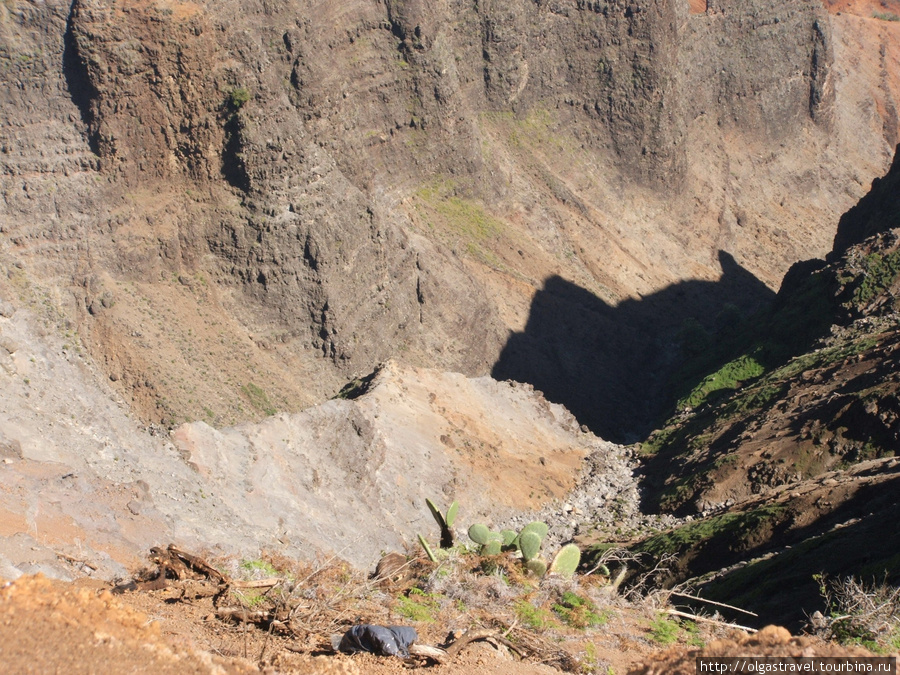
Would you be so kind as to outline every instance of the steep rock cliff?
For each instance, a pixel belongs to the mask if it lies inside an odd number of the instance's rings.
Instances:
[[[829,236],[809,223],[842,211],[887,160],[887,107],[862,125],[844,113],[873,96],[890,99],[875,73],[842,74],[843,29],[814,2],[712,2],[692,12],[681,2],[433,2],[266,3],[78,0],[70,5],[21,1],[2,7],[4,107],[14,112],[3,123],[4,249],[75,323],[87,346],[146,420],[167,422],[203,417],[224,422],[320,400],[389,356],[477,374],[490,371],[511,332],[527,329],[532,300],[548,280],[560,276],[610,306],[691,278],[713,282],[722,275],[720,250],[771,287],[794,260],[824,253]],[[719,310],[688,298],[676,316],[713,316]],[[647,350],[668,344],[677,325],[645,337]],[[247,394],[252,385],[267,391],[268,405]]]

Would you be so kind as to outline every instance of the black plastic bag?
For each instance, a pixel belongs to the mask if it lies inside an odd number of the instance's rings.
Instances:
[[[405,657],[409,655],[409,648],[417,638],[417,634],[414,628],[407,626],[382,626],[367,624],[360,624],[353,627],[344,634],[338,646],[338,650],[346,653],[367,652],[383,656],[398,656]]]

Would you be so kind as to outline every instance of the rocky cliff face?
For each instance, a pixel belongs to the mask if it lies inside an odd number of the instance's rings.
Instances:
[[[722,250],[770,287],[795,259],[824,254],[829,235],[808,224],[842,212],[886,161],[887,107],[864,126],[842,113],[875,96],[891,99],[875,72],[841,74],[841,27],[815,2],[711,2],[691,13],[683,2],[436,2],[267,3],[79,0],[70,5],[21,1],[2,7],[4,106],[11,113],[3,123],[4,250],[10,265],[20,262],[73,321],[91,352],[145,420],[170,424],[184,419],[237,420],[320,400],[390,356],[471,373],[489,373],[511,332],[527,329],[532,299],[550,278],[562,277],[606,305],[656,292],[684,279],[718,280]],[[721,309],[687,301],[678,315],[713,316]],[[647,349],[671,343],[673,326],[646,337]],[[248,394],[251,385],[266,392],[267,404]],[[615,416],[617,409],[603,406],[597,417]]]

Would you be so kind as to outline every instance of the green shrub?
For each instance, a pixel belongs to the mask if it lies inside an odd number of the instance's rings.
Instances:
[[[864,261],[865,272],[860,280],[859,284],[853,293],[853,302],[857,305],[864,305],[883,292],[893,284],[900,272],[900,251],[896,251],[885,256],[874,253],[866,257]]]
[[[650,638],[664,646],[669,645],[677,641],[681,630],[679,624],[665,615],[661,613],[650,625]]]
[[[576,628],[582,629],[600,626],[604,625],[610,617],[607,612],[599,613],[593,602],[570,591],[566,591],[562,595],[559,602],[552,607],[554,611],[566,625]]]
[[[523,599],[516,603],[515,608],[515,612],[517,617],[522,623],[535,630],[545,630],[553,624],[552,617],[548,611],[534,605],[527,600]]]
[[[398,599],[397,605],[394,610],[399,614],[413,621],[428,623],[433,623],[440,610],[439,604],[436,596],[417,588],[413,588],[409,590],[407,595],[401,595]]]
[[[235,87],[228,92],[227,101],[228,106],[234,111],[240,110],[244,105],[250,101],[251,97],[249,90],[244,87]]]

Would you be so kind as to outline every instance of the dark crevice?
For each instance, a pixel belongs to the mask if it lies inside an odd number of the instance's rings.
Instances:
[[[82,121],[87,129],[87,138],[91,151],[99,156],[99,145],[96,130],[96,119],[94,105],[99,96],[99,92],[90,80],[85,62],[79,51],[74,26],[79,0],[75,0],[70,8],[64,36],[64,45],[62,65],[63,71],[70,97],[78,109]]]
[[[226,118],[224,126],[225,136],[225,142],[222,154],[222,164],[221,171],[222,175],[229,184],[245,193],[250,191],[250,180],[243,154],[243,121],[238,111],[231,111]]]

